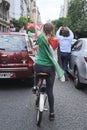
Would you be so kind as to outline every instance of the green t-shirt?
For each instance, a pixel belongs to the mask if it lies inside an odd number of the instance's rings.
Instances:
[[[39,47],[37,58],[36,63],[39,64],[47,66],[53,66],[53,64],[49,57],[48,56],[45,50],[45,49],[44,45],[45,47],[44,40],[43,41],[44,37],[42,34],[40,34],[37,39],[37,40]],[[49,46],[48,42],[47,45],[48,46]]]

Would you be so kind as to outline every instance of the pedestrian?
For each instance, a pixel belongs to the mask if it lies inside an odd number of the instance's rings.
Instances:
[[[8,30],[10,32],[15,32],[16,30],[16,28],[15,28],[13,23],[10,23],[10,27],[9,25]]]
[[[34,7],[32,10],[33,19],[35,27],[35,31],[37,35],[37,40],[39,47],[36,61],[34,67],[34,69],[35,73],[40,72],[44,72],[49,74],[49,76],[46,81],[47,87],[47,91],[49,106],[49,118],[50,120],[54,120],[55,116],[54,111],[54,99],[53,88],[55,77],[55,70],[57,71],[58,75],[61,79],[64,79],[64,72],[60,67],[54,58],[52,51],[50,47],[50,45],[48,41],[48,39],[53,37],[54,33],[54,27],[52,23],[47,23],[43,25],[43,32],[38,29],[37,26],[37,9]],[[36,89],[34,85],[33,89]]]
[[[56,37],[59,39],[60,53],[61,60],[62,64],[62,68],[63,68],[65,72],[65,77],[67,81],[68,79],[68,66],[70,62],[71,48],[72,41],[74,37],[74,35],[72,31],[71,31],[69,27],[60,27],[56,33]]]
[[[26,33],[26,30],[24,24],[19,31],[21,33]]]

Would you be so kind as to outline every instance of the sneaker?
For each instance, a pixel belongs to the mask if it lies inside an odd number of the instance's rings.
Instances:
[[[63,75],[60,79],[61,82],[65,82],[65,76]]]
[[[67,73],[65,73],[65,81],[69,81],[69,78]]]
[[[55,119],[55,114],[54,113],[50,113],[49,116],[49,120],[52,121]]]

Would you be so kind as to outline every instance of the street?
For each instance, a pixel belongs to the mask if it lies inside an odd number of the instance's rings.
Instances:
[[[60,82],[56,76],[54,88],[55,104],[55,112],[56,118],[55,116],[55,121],[51,122],[49,121],[48,116],[49,112],[44,110],[42,123],[40,128],[39,129],[36,125],[36,121],[35,104],[34,106],[35,100],[35,96],[32,92],[32,89],[28,85],[23,82],[20,83],[19,81],[13,81],[9,83],[9,81],[4,81],[6,82],[1,81],[0,82],[3,85],[0,85],[0,130],[39,130],[37,129],[46,130],[87,130],[87,90],[85,87],[81,90],[79,90],[75,89],[72,78],[71,80],[64,83]]]
[[[0,130],[62,130],[87,130],[87,27],[87,0],[54,0],[41,0],[0,0]],[[60,71],[55,61],[55,59],[59,62],[61,58],[62,68],[64,72],[68,71],[74,78],[74,83],[71,75],[69,78],[65,75],[66,82],[61,82],[56,75],[54,86],[54,96],[55,116],[55,120],[50,122],[49,117],[49,108],[48,101],[46,104],[48,111],[44,111],[41,124],[41,127],[37,127],[36,122],[36,108],[35,104],[36,96],[37,95],[33,94],[31,84],[32,80],[31,78],[29,83],[24,81],[23,79],[34,76],[34,72],[37,67],[34,67],[34,63],[40,66],[37,71],[44,72],[47,67],[52,68],[50,71],[54,77],[53,70],[53,66],[55,67],[56,73]],[[81,89],[78,89],[83,82],[86,85],[82,85]],[[50,110],[50,115],[53,116],[53,111]],[[54,52],[51,51],[50,44],[54,51]],[[53,57],[53,54],[54,53],[55,58]],[[21,81],[16,79],[22,79]],[[40,67],[42,70],[39,71]],[[68,70],[66,69],[68,65]],[[50,80],[47,82],[50,83]]]

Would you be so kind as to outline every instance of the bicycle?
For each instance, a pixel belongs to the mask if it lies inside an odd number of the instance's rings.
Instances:
[[[44,110],[47,111],[48,110],[45,106],[47,98],[46,89],[46,80],[49,76],[49,74],[45,73],[44,73],[40,72],[42,73],[37,73],[38,79],[38,81],[36,93],[36,105],[37,109],[36,114],[36,120],[37,126],[40,126],[42,119],[43,112]]]

